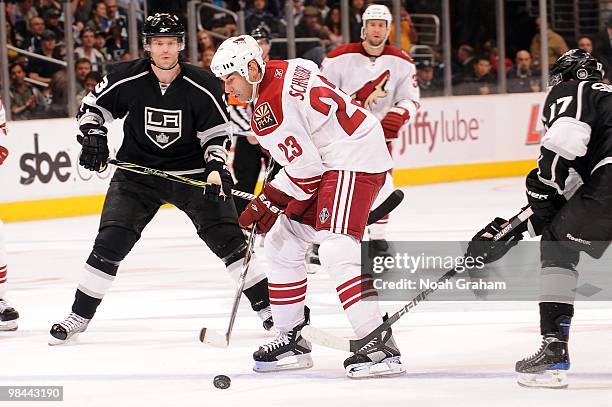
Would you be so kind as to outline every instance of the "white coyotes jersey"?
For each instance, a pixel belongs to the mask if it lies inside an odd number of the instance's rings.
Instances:
[[[409,118],[414,118],[419,107],[420,92],[416,75],[416,68],[411,58],[401,50],[390,46],[385,46],[382,54],[377,57],[368,56],[361,43],[352,43],[338,47],[328,54],[322,64],[321,69],[326,78],[338,86],[364,107],[375,114],[378,119],[382,120],[389,110],[394,107],[399,107],[409,111]]]
[[[382,173],[392,168],[392,159],[385,145],[382,127],[375,116],[353,103],[350,97],[327,80],[313,62],[301,58],[285,61],[280,60],[267,62],[264,78],[259,85],[258,96],[251,121],[251,126],[260,143],[283,168],[271,183],[274,187],[299,200],[308,199],[316,190],[322,174],[330,170],[346,170],[369,173]]]

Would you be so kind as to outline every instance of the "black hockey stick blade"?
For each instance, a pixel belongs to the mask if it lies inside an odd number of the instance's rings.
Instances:
[[[404,192],[398,189],[392,192],[386,200],[373,210],[370,213],[368,217],[368,226],[378,221],[391,212],[402,202],[404,198]]]
[[[349,352],[356,352],[381,333],[387,329],[404,315],[421,302],[429,295],[437,289],[429,288],[420,293],[411,301],[387,319],[380,325],[363,338],[351,340],[337,336],[323,330],[308,325],[302,328],[301,334],[305,339],[322,346]],[[533,213],[532,208],[528,207],[510,220],[507,226],[494,236],[492,240],[496,241],[503,240],[505,236],[518,226],[527,220]],[[453,277],[458,271],[454,268],[447,272],[437,280],[437,283],[441,283]],[[441,284],[436,284],[436,286],[441,286]]]

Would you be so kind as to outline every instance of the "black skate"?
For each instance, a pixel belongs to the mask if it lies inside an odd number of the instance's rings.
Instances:
[[[287,370],[307,369],[313,366],[313,364],[310,353],[312,348],[311,343],[301,336],[301,330],[305,325],[309,324],[309,310],[306,306],[304,311],[305,321],[291,330],[285,332],[279,331],[277,336],[273,341],[261,346],[253,355],[255,362],[253,370],[256,372],[267,372]]]
[[[515,371],[519,373],[518,384],[524,387],[561,388],[566,388],[568,384],[566,372],[570,369],[570,364],[568,348],[568,335],[561,332],[544,335],[540,349],[533,356],[521,360],[516,363]],[[561,329],[568,333],[569,329],[569,318],[566,317],[561,323]],[[565,326],[563,321],[566,321]]]
[[[272,314],[270,306],[268,306],[258,311],[256,311],[258,316],[259,316],[262,321],[263,328],[267,331],[269,331],[273,328],[274,324],[272,316]]]
[[[321,266],[318,252],[320,245],[315,243],[307,250],[305,261],[306,261],[306,269],[308,274],[316,274]]]
[[[355,353],[344,361],[344,365],[348,378],[357,379],[375,377],[396,376],[405,373],[405,369],[401,362],[400,358],[401,354],[392,336],[392,329],[388,328],[369,342]]]
[[[19,317],[18,313],[6,300],[0,299],[0,331],[14,331],[18,329],[17,320]]]
[[[72,312],[61,322],[53,325],[50,331],[51,337],[48,342],[51,346],[64,344],[65,343],[76,338],[78,334],[86,330],[90,320],[82,317]]]

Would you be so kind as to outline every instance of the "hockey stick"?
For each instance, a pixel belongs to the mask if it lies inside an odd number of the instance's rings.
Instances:
[[[211,184],[209,183],[174,174],[164,171],[143,166],[128,162],[121,161],[114,159],[109,159],[108,163],[116,166],[122,169],[140,174],[160,177],[168,180],[206,189],[206,187]],[[251,200],[257,197],[255,195],[245,192],[233,189],[231,194],[242,199]]]
[[[206,189],[209,183],[174,174],[161,170],[151,168],[128,162],[121,161],[114,159],[109,159],[108,163],[116,166],[122,169],[140,174],[160,177],[168,180]],[[395,190],[384,202],[370,212],[368,219],[368,225],[375,223],[393,210],[403,201],[404,195],[401,190]],[[252,194],[234,189],[232,189],[232,195],[246,200],[251,200],[257,197]]]
[[[253,224],[247,244],[247,251],[243,261],[243,268],[239,277],[238,286],[234,300],[227,330],[224,336],[218,332],[205,327],[201,328],[200,335],[200,341],[216,347],[228,347],[230,340],[240,301],[246,281],[246,278],[252,256],[256,233],[256,226]],[[269,178],[272,171],[274,161],[270,157],[266,170],[266,174],[264,178],[264,186],[269,180]]]
[[[438,288],[428,288],[420,293],[411,301],[387,319],[380,325],[367,335],[360,339],[351,340],[333,335],[323,330],[307,325],[302,329],[301,333],[304,338],[319,345],[344,351],[351,352],[356,352],[377,336],[387,329],[437,289]],[[497,241],[501,240],[509,233],[529,218],[533,213],[532,208],[528,207],[510,220],[507,226],[494,236],[492,240]],[[442,286],[444,281],[448,280],[457,274],[456,268],[453,268],[440,277],[433,286],[438,287]]]

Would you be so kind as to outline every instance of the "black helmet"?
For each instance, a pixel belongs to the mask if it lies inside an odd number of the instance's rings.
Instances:
[[[184,45],[184,35],[185,31],[182,24],[176,15],[165,13],[156,13],[146,19],[143,30],[143,43],[146,49],[148,44],[148,40],[155,37],[178,37],[180,42]]]
[[[601,63],[589,53],[581,49],[571,49],[562,55],[554,64],[550,70],[549,86],[553,86],[559,83],[570,80],[578,80],[583,81],[587,80],[594,81],[601,81],[604,75],[604,71]]]
[[[266,42],[270,42],[270,34],[266,28],[262,26],[260,26],[251,31],[250,36],[257,40],[258,40],[262,39],[268,41]]]

